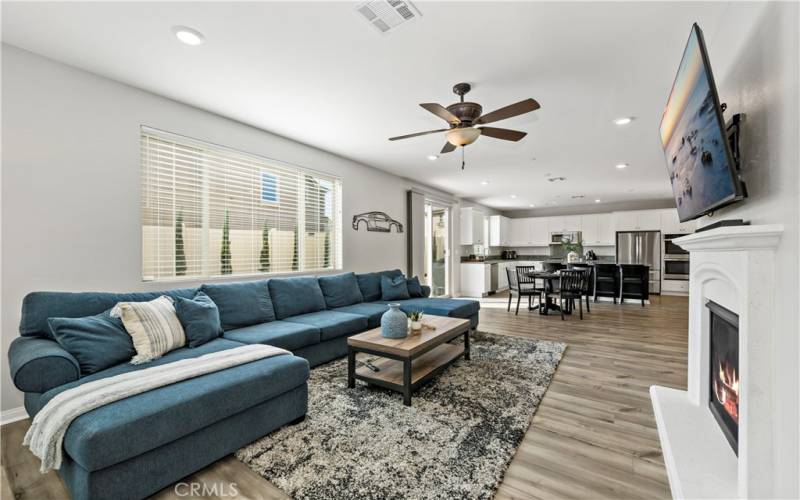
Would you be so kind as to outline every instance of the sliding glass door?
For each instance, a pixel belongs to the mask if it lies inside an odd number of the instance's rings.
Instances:
[[[439,206],[433,203],[426,203],[425,210],[425,280],[427,285],[431,287],[431,295],[435,297],[448,296],[450,292],[450,253],[449,221],[450,211],[449,207]]]

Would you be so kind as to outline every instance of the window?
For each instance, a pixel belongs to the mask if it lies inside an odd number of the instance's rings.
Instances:
[[[142,278],[147,281],[313,271],[341,269],[341,181],[337,178],[288,164],[148,128],[142,127],[141,137],[142,187],[141,210],[142,238]]]

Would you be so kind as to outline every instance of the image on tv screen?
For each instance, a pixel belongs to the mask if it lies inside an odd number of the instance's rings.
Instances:
[[[699,28],[695,26],[692,30],[660,125],[660,136],[667,163],[667,167],[679,216],[682,221],[694,218],[727,201],[736,197],[737,191],[727,151],[727,138],[717,115],[717,104],[710,72],[704,61],[699,34]]]

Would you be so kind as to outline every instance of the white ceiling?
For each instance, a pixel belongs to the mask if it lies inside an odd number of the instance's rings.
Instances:
[[[657,136],[658,123],[692,22],[698,21],[710,41],[728,3],[418,2],[422,17],[382,36],[354,11],[356,2],[225,3],[30,3],[2,2],[2,41],[64,62],[187,103],[501,209],[588,204],[672,197]],[[532,96],[543,105],[537,112],[492,124],[529,132],[519,144],[483,137],[466,149],[467,168],[461,172],[459,151],[430,162],[425,156],[437,153],[446,142],[442,134],[389,143],[390,136],[446,127],[446,123],[418,106],[421,102],[455,103],[451,87],[462,80],[474,85],[467,99],[479,102],[486,112]],[[178,43],[169,28],[184,24],[205,33],[207,44],[195,48]],[[611,122],[619,116],[636,116],[634,123],[620,128]],[[567,177],[566,183],[547,183],[547,174]],[[628,169],[616,170],[615,163],[630,163]]]

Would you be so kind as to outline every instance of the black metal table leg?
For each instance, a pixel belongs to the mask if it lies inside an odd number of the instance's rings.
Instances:
[[[356,353],[353,348],[348,348],[348,388],[355,388],[355,357]]]
[[[464,337],[464,356],[465,360],[469,360],[471,359],[470,354],[470,336],[469,338],[470,329],[469,329],[465,332]]]
[[[404,406],[411,406],[411,376],[412,370],[411,359],[406,359],[403,363],[403,386]]]

